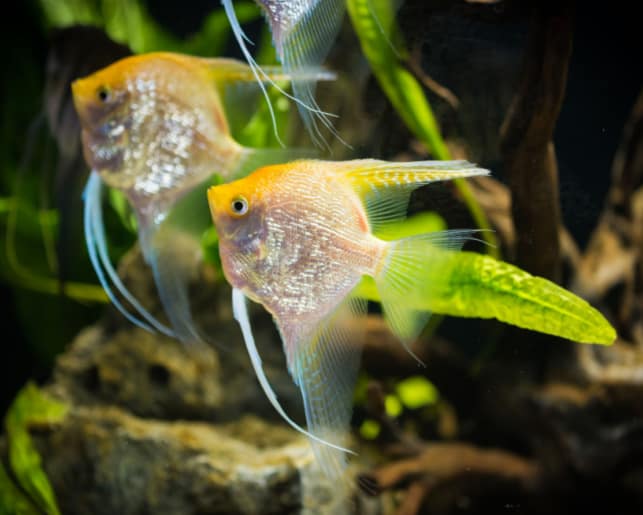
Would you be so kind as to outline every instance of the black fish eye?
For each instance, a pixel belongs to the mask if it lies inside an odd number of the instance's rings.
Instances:
[[[110,90],[106,86],[102,86],[98,88],[97,93],[98,98],[101,102],[105,102],[109,100],[110,96]]]
[[[232,201],[231,206],[232,212],[236,215],[241,216],[247,213],[248,209],[248,204],[246,199],[242,197],[238,197]]]

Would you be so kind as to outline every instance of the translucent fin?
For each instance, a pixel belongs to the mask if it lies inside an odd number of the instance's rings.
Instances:
[[[84,194],[85,205],[84,210],[84,223],[86,243],[91,262],[100,282],[112,303],[129,321],[138,326],[151,332],[157,331],[174,338],[174,333],[150,314],[126,288],[113,267],[109,258],[103,221],[101,196],[102,190],[102,182],[98,173],[92,172],[89,177]],[[131,314],[123,305],[115,295],[105,274],[107,275],[118,291],[136,310],[143,317],[144,321]]]
[[[206,60],[211,64],[210,70],[213,78],[217,83],[225,83],[252,82],[273,83],[273,81],[288,81],[295,80],[318,81],[331,81],[336,79],[336,74],[320,67],[311,67],[299,70],[287,71],[282,66],[265,66],[261,68],[260,79],[255,75],[251,66],[235,59],[225,58],[211,58]]]
[[[269,83],[281,93],[296,103],[300,112],[312,113],[332,126],[328,120],[328,116],[335,116],[320,110],[316,103],[308,104],[301,100],[295,91],[293,85],[294,96],[289,94],[276,84],[263,69],[259,66],[246,46],[246,42],[253,44],[246,35],[240,25],[233,7],[232,0],[222,0],[222,4],[232,28],[233,33],[248,64],[252,73],[257,81],[267,103],[276,137],[281,142],[277,126],[274,110],[264,83]],[[285,71],[292,77],[297,75],[300,71],[296,69],[284,66]],[[283,64],[284,62],[281,53],[278,49],[278,54]],[[315,140],[314,136],[315,132],[310,130],[311,137]],[[314,64],[319,65],[323,59],[321,59]],[[341,2],[342,15],[343,13],[343,2]],[[316,68],[316,66],[309,66],[305,68]],[[274,35],[274,27],[271,26]],[[305,74],[310,72],[302,71]],[[330,0],[336,2],[340,0]]]
[[[172,226],[167,219],[159,224],[139,222],[139,243],[146,261],[152,270],[157,290],[166,314],[170,321],[174,335],[184,343],[192,343],[206,340],[192,318],[188,293],[188,287],[190,276],[196,268],[200,255],[200,243]]]
[[[354,454],[352,451],[323,440],[302,428],[287,415],[281,406],[264,373],[261,360],[256,347],[247,311],[246,299],[243,293],[235,287],[232,292],[232,296],[233,314],[240,326],[249,355],[258,380],[264,392],[275,409],[286,422],[297,431],[305,435],[315,442],[329,447],[338,451]]]
[[[317,66],[325,60],[331,47],[334,42],[343,18],[345,9],[345,0],[316,0],[305,2],[299,2],[302,10],[286,30],[277,30],[282,21],[285,13],[289,8],[284,2],[277,0],[258,0],[263,4],[273,32],[273,37],[279,58],[285,70],[291,73]],[[292,87],[294,96],[299,100],[298,109],[303,122],[314,143],[321,144],[326,142],[318,122],[332,134],[345,144],[337,132],[327,114],[321,111],[315,99],[316,82],[309,80],[293,80]],[[273,14],[273,9],[282,12]],[[293,6],[289,12],[297,11]]]
[[[289,328],[288,325],[280,327],[288,360],[289,369],[296,383],[300,388],[305,408],[308,430],[320,439],[344,447],[351,418],[353,395],[362,344],[366,301],[360,299],[348,297],[329,315],[316,326],[311,328],[301,328],[299,320],[296,327]],[[346,457],[344,453],[311,441],[318,463],[327,476],[336,479],[341,477],[346,466]]]
[[[419,187],[434,182],[456,179],[489,174],[488,170],[476,167],[476,165],[463,160],[457,161],[390,162],[374,160],[357,160],[344,163],[341,166],[348,166],[346,176],[355,190],[363,200],[373,232],[377,232],[384,224],[403,219],[406,215],[410,193]]]
[[[376,284],[381,300],[384,316],[392,331],[400,340],[409,353],[422,363],[412,352],[409,346],[418,336],[430,318],[431,312],[418,310],[412,307],[422,305],[414,299],[419,295],[430,295],[432,290],[437,291],[438,285],[425,285],[427,276],[426,269],[431,266],[431,252],[437,248],[443,250],[458,251],[467,240],[481,241],[472,236],[475,230],[463,230],[457,229],[418,235],[387,243],[388,248],[382,259],[378,272],[375,277]],[[432,274],[433,278],[438,274]]]

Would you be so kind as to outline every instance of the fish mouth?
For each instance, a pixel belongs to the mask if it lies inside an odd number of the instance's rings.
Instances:
[[[72,82],[71,87],[73,100],[75,108],[82,125],[88,124],[91,120],[91,104],[92,96],[89,95],[88,90],[88,86],[85,80],[79,79]]]
[[[216,226],[221,214],[221,199],[218,191],[217,190],[217,186],[213,186],[208,189],[207,194],[208,203],[212,219]]]

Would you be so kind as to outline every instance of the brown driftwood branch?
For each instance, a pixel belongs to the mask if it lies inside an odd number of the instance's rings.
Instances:
[[[508,180],[512,195],[512,209],[517,238],[516,245],[516,260],[519,265],[534,274],[556,280],[560,278],[560,251],[558,240],[560,217],[557,164],[553,142],[553,133],[563,100],[572,45],[572,11],[568,1],[557,3],[548,3],[536,9],[532,18],[531,31],[525,57],[521,83],[501,129],[501,146]]]
[[[402,513],[418,513],[409,509],[411,506],[418,507],[429,488],[436,486],[440,483],[473,476],[489,476],[517,483],[525,489],[530,489],[536,484],[540,476],[540,469],[531,461],[505,451],[482,449],[466,443],[438,443],[429,445],[418,455],[408,459],[397,461],[361,475],[358,483],[369,493],[376,493],[409,485],[414,485],[407,508]]]

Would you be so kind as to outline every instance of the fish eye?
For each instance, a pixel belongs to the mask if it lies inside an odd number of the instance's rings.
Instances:
[[[102,102],[106,102],[110,99],[111,95],[109,88],[105,86],[100,86],[97,91],[97,95],[98,99]]]
[[[236,197],[231,203],[231,209],[233,213],[238,216],[242,216],[246,214],[248,210],[248,203],[246,199],[242,197]]]

